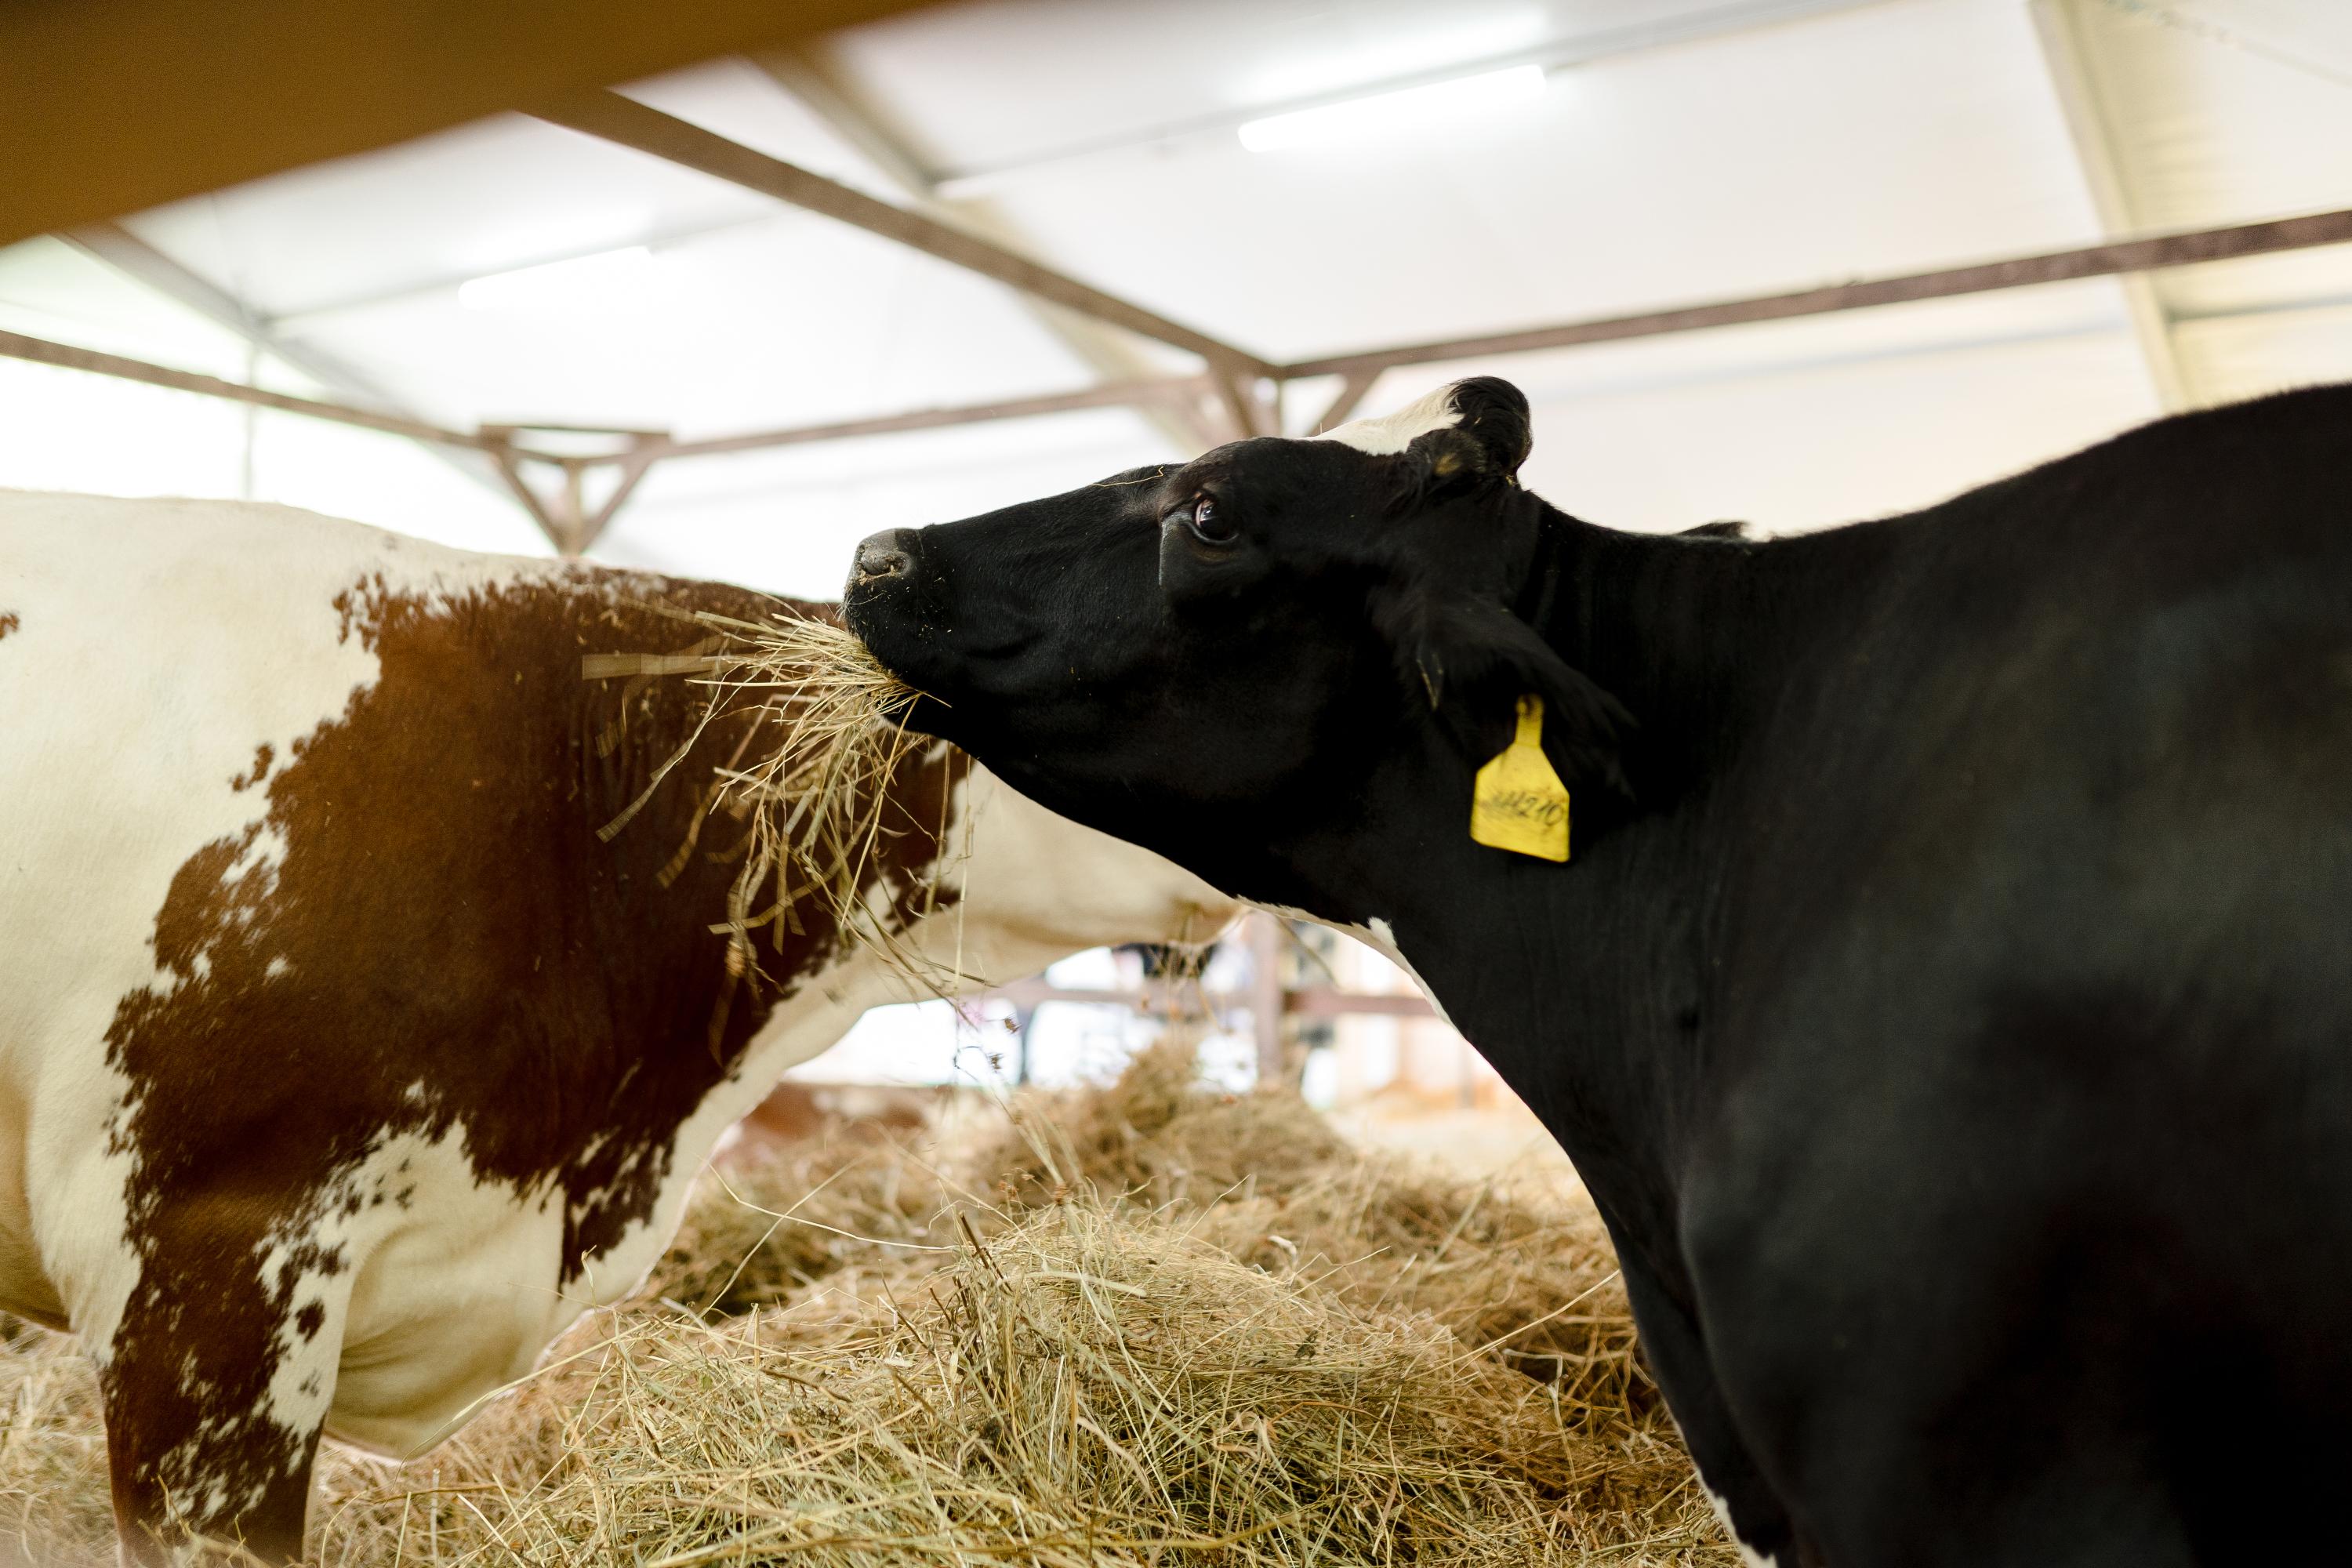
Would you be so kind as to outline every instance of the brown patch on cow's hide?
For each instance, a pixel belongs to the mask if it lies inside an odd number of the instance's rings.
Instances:
[[[274,761],[274,749],[266,742],[257,747],[255,761],[249,770],[232,777],[230,783],[232,790],[240,793],[253,787],[267,778]]]
[[[10,633],[18,629],[21,624],[18,615],[13,612],[0,613],[0,638],[4,638]]]
[[[597,837],[693,731],[706,689],[676,679],[621,689],[581,679],[583,652],[661,650],[683,641],[679,622],[638,606],[645,598],[750,618],[777,606],[741,591],[580,569],[564,584],[533,583],[425,602],[367,584],[337,601],[344,629],[380,657],[382,676],[278,761],[263,747],[237,789],[266,784],[266,813],[239,835],[209,844],[183,865],[155,921],[154,954],[173,980],[124,998],[110,1032],[110,1061],[131,1080],[112,1146],[132,1155],[131,1237],[143,1267],[114,1344],[113,1373],[152,1356],[173,1369],[110,1410],[120,1464],[149,1462],[210,1415],[264,1408],[296,1270],[262,1277],[267,1248],[301,1237],[331,1208],[405,1202],[399,1184],[357,1191],[359,1163],[388,1138],[459,1130],[478,1177],[564,1205],[562,1284],[652,1209],[678,1124],[734,1067],[777,999],[823,963],[841,940],[818,900],[809,899],[776,952],[762,939],[761,968],[780,991],[727,995],[727,893],[736,871],[717,832],[667,881],[709,774],[744,739],[742,719],[716,721],[645,811],[609,845]],[[908,759],[877,839],[903,914],[919,900],[960,759]],[[628,705],[627,742],[601,756],[594,742]],[[255,1463],[274,1472],[292,1459],[280,1444],[253,1446]],[[321,1255],[308,1264],[331,1273],[349,1260]]]

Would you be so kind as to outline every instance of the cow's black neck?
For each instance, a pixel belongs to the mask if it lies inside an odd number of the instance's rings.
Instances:
[[[1762,547],[1729,538],[1633,535],[1584,524],[1528,496],[1523,504],[1541,509],[1535,557],[1515,607],[1568,662],[1614,695],[1636,719],[1625,759],[1635,795],[1627,803],[1590,784],[1575,788],[1575,858],[1564,867],[1474,844],[1466,834],[1475,763],[1433,722],[1412,731],[1367,781],[1363,820],[1305,837],[1283,856],[1307,906],[1391,931],[1400,951],[1450,1016],[1566,1145],[1621,1235],[1669,1238],[1678,1160],[1697,1104],[1716,1000],[1708,981],[1723,870],[1746,805],[1738,794],[1741,758],[1823,647],[1882,552],[1861,531]]]

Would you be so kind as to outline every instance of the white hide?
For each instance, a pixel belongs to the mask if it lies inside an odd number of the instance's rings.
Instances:
[[[393,593],[449,595],[572,571],[560,562],[475,555],[279,507],[232,502],[133,501],[0,491],[0,616],[15,615],[0,649],[0,1307],[73,1330],[103,1363],[136,1277],[123,1203],[131,1156],[109,1152],[107,1128],[130,1086],[106,1061],[105,1034],[126,994],[175,983],[155,962],[152,928],[174,874],[200,848],[262,820],[268,792],[230,788],[267,743],[279,759],[380,675],[358,636],[341,641],[336,596],[378,575]],[[464,1153],[464,1130],[385,1141],[338,1184],[370,1193],[394,1180],[415,1188],[409,1205],[320,1206],[298,1236],[342,1247],[348,1273],[298,1281],[294,1300],[322,1305],[333,1363],[309,1347],[282,1360],[267,1415],[289,1433],[313,1425],[379,1453],[410,1455],[437,1440],[499,1384],[522,1374],[578,1312],[631,1290],[667,1244],[690,1181],[726,1127],[762,1099],[782,1071],[831,1046],[867,1006],[905,996],[905,981],[855,949],[782,1002],[741,1063],[677,1131],[656,1212],[598,1258],[571,1293],[561,1292],[562,1194],[478,1180]],[[923,950],[980,981],[1011,980],[1078,948],[1116,941],[1204,940],[1230,921],[1234,906],[1169,862],[1053,816],[976,768],[955,798],[949,842],[965,847],[962,894],[914,933]],[[282,846],[261,840],[246,874],[270,877]]]

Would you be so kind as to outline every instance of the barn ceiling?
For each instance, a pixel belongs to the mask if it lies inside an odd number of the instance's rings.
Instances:
[[[1280,359],[1621,312],[2094,243],[2114,233],[2196,227],[2352,205],[2352,7],[2326,0],[1454,0],[1445,5],[1287,0],[1024,1],[941,6],[836,34],[796,55],[719,61],[628,88],[641,101],[890,201],[925,209],[1247,351]],[[642,153],[520,116],[498,118],[0,251],[0,327],[296,391],[377,398],[443,423],[577,423],[711,435],[1066,389],[1191,363],[1178,353],[1073,321],[944,263]],[[1512,376],[1537,403],[1535,489],[1594,521],[1659,530],[1736,515],[1793,529],[1916,505],[2178,406],[2352,374],[2352,246],[2173,271],[1391,374],[1370,395],[1372,412],[1473,369]],[[1201,437],[1183,418],[1102,410],[658,466],[596,551],[604,558],[824,594],[864,531],[963,514],[1175,454]],[[268,496],[486,548],[543,549],[520,510],[478,472],[394,438],[0,361],[0,485]],[[1542,90],[1417,126],[1384,115],[1329,143],[1253,153],[1235,133],[1244,121],[1391,88],[1532,66]],[[1297,387],[1293,423],[1329,390]]]

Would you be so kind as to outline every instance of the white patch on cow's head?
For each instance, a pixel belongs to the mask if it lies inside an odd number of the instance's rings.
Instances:
[[[1402,453],[1415,438],[1434,430],[1456,426],[1462,417],[1455,403],[1454,385],[1443,386],[1386,416],[1350,421],[1313,438],[1339,442],[1375,456]]]

